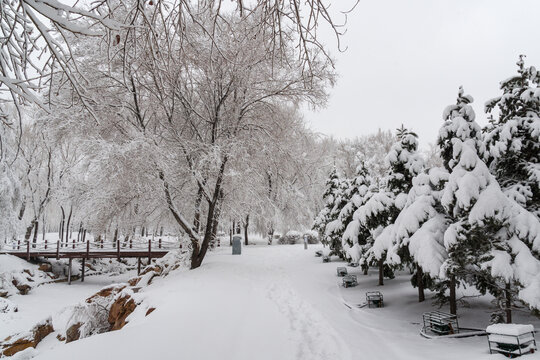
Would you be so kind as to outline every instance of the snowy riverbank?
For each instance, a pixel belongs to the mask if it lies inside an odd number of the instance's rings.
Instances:
[[[320,258],[314,257],[315,245],[305,251],[301,245],[285,246],[252,246],[244,248],[242,256],[231,256],[229,247],[221,248],[210,254],[204,265],[195,271],[180,270],[164,278],[160,278],[143,291],[145,298],[157,308],[151,315],[128,323],[122,330],[98,335],[63,345],[51,336],[38,345],[38,359],[94,359],[99,358],[136,359],[175,359],[182,358],[207,360],[220,359],[249,360],[278,359],[335,359],[344,360],[361,358],[372,359],[504,359],[498,355],[489,356],[486,337],[459,339],[427,340],[419,335],[422,312],[433,309],[430,293],[425,303],[417,304],[415,290],[410,286],[408,273],[387,281],[385,286],[378,288],[376,275],[362,276],[358,268],[348,270],[358,274],[359,286],[347,289],[341,288],[334,269],[344,263],[333,262],[322,264]],[[129,274],[118,277],[90,276],[85,283],[75,282],[70,286],[64,283],[44,285],[34,290],[32,294],[15,298],[21,308],[19,313],[0,315],[0,336],[7,335],[6,329],[26,330],[35,322],[69,305],[82,301],[100,288],[114,282],[125,281]],[[460,325],[485,327],[489,318],[487,298],[470,298],[470,308],[459,308]],[[382,309],[350,309],[343,303],[356,304],[363,302],[366,291],[377,289],[384,293],[386,307]],[[518,320],[540,326],[538,319],[520,314]],[[525,359],[539,359],[540,355],[534,353]]]

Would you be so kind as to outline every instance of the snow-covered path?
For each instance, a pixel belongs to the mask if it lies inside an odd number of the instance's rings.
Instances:
[[[38,347],[39,353],[38,359],[99,359],[106,358],[129,359],[265,360],[286,359],[332,360],[367,359],[499,359],[497,355],[489,356],[485,337],[456,340],[426,340],[418,335],[419,325],[410,319],[419,321],[418,314],[423,310],[415,303],[414,290],[405,282],[397,282],[384,288],[388,306],[383,309],[348,309],[343,301],[359,302],[375,277],[364,277],[366,282],[353,289],[340,289],[335,273],[336,263],[321,264],[320,259],[313,256],[313,247],[306,251],[300,246],[254,246],[243,249],[243,256],[231,256],[229,248],[221,249],[209,255],[204,265],[196,271],[180,271],[157,281],[145,290],[147,301],[157,308],[149,317],[131,321],[123,330],[99,335],[49,349],[52,341],[46,341]],[[527,359],[539,359],[536,353]]]

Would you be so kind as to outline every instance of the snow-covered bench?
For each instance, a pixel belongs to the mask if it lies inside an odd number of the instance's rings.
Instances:
[[[322,260],[326,263],[326,262],[330,262],[330,257],[328,256],[323,256]]]
[[[343,285],[345,288],[352,287],[358,285],[356,275],[354,275],[348,274],[343,277]]]
[[[354,268],[359,266],[359,263],[357,262],[351,262],[347,264],[348,266],[353,267],[354,267]]]
[[[497,352],[511,357],[531,353],[537,350],[534,334],[534,329],[533,325],[509,324],[494,324],[487,327],[486,331],[488,334],[488,342],[490,353]]]
[[[319,250],[315,251],[315,256],[318,257],[322,257],[323,255],[323,254],[322,250]]]
[[[381,292],[377,291],[373,291],[369,292],[366,292],[366,300],[368,307],[384,307],[383,296]]]
[[[337,276],[343,277],[344,276],[348,274],[347,269],[344,267],[337,267]]]
[[[426,332],[429,330],[438,335],[447,335],[452,334],[459,333],[459,327],[457,317],[458,316],[447,313],[439,311],[433,311],[431,312],[427,312],[423,314],[423,331]]]

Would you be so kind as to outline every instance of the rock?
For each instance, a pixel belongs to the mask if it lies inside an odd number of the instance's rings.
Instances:
[[[44,322],[37,325],[33,328],[33,334],[34,340],[36,345],[44,338],[51,333],[55,331],[52,325],[52,321],[50,318]]]
[[[45,337],[54,331],[52,324],[52,320],[50,318],[34,326],[34,327],[30,332],[8,337],[2,343],[2,355],[8,357],[31,347],[35,348]]]
[[[57,334],[56,339],[62,342],[64,342],[66,339],[66,337],[64,337],[60,334]]]
[[[145,315],[146,316],[147,316],[152,313],[155,309],[156,308],[152,307],[148,309]]]
[[[9,300],[4,298],[0,298],[0,313],[5,313],[18,312],[18,308],[16,305],[16,304]]]
[[[157,274],[155,275],[159,275],[162,273],[163,269],[160,265],[157,265],[153,266],[148,266],[145,268],[143,270],[140,275],[144,275],[152,271],[153,271]]]
[[[111,331],[121,329],[127,323],[126,318],[136,309],[137,305],[130,295],[125,294],[127,295],[119,296],[111,306],[109,313],[108,321],[111,326]]]
[[[79,322],[77,322],[69,327],[66,332],[66,339],[65,337],[66,343],[68,343],[74,341],[79,340],[81,334],[80,333],[80,328],[83,324]]]
[[[31,287],[27,284],[17,284],[16,287],[21,295],[26,295],[31,289]]]
[[[0,291],[0,298],[6,298],[8,296],[8,292],[6,291]]]
[[[126,287],[126,285],[123,285],[119,286],[112,286],[101,289],[100,291],[88,298],[86,300],[87,304],[92,302],[98,297],[106,298],[111,296],[114,295],[122,290]]]
[[[128,284],[131,286],[136,286],[138,284],[141,279],[141,277],[135,277],[133,278],[132,278],[128,280]]]
[[[39,265],[38,269],[39,271],[48,272],[52,272],[52,265],[48,263],[43,263]]]

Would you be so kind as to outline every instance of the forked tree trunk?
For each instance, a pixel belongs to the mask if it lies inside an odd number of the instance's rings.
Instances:
[[[449,301],[450,309],[450,313],[454,315],[457,315],[457,310],[456,289],[456,282],[455,275],[452,275],[450,279],[450,283],[449,288],[450,292]]]
[[[423,282],[423,271],[421,267],[417,264],[416,279],[417,286],[418,290],[418,301],[422,303],[425,299],[424,289]]]
[[[381,258],[378,263],[379,271],[379,284],[377,284],[381,286],[384,285],[384,261],[382,257]]]
[[[246,247],[249,243],[248,242],[248,235],[249,219],[249,215],[250,214],[246,215],[244,226],[244,231],[245,243]]]
[[[505,292],[506,302],[505,307],[506,319],[506,323],[508,323],[508,324],[512,323],[512,309],[511,311],[512,303],[511,284],[512,283],[507,283],[506,285]]]

